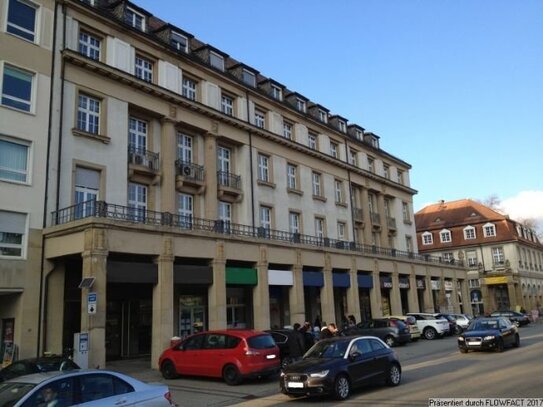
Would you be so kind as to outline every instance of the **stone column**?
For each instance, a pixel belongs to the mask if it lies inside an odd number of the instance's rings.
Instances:
[[[215,130],[214,132],[206,133],[204,145],[205,150],[204,154],[205,182],[206,187],[204,197],[205,206],[204,213],[204,218],[209,219],[215,219],[218,217],[217,178],[217,134]],[[218,123],[214,128],[218,129]]]
[[[399,274],[396,270],[392,274],[392,286],[391,290],[390,301],[391,315],[402,315],[401,302],[401,295],[399,285]],[[396,269],[396,264],[394,266]]]
[[[305,321],[307,318],[305,314],[304,289],[303,278],[303,267],[301,257],[301,251],[296,248],[297,262],[292,266],[293,278],[293,286],[289,290],[289,306],[290,320],[291,324],[295,321]]]
[[[382,304],[381,291],[380,274],[379,272],[378,261],[374,261],[375,266],[374,270],[372,274],[373,280],[373,287],[370,291],[370,299],[372,314],[372,318],[378,318],[383,316]]]
[[[341,321],[336,321],[334,300],[333,285],[332,271],[330,255],[325,253],[325,265],[323,269],[324,285],[321,289],[320,293],[321,305],[322,316],[321,321],[324,321],[328,323],[335,322],[339,328]]]
[[[525,310],[530,311],[532,308],[531,304],[525,304],[524,302],[524,298],[522,294],[522,290],[520,281],[514,284],[515,288],[516,296],[517,300],[517,304],[514,305],[520,305],[518,306],[524,307]],[[532,302],[532,297],[530,294],[529,301]]]
[[[347,301],[348,311],[347,315],[354,315],[357,321],[361,321],[360,308],[359,291],[357,270],[357,266],[356,257],[352,256],[351,259],[351,269],[349,270],[350,280],[350,286],[347,290]]]
[[[372,228],[371,215],[369,211],[368,196],[368,192],[367,188],[361,187],[361,203],[363,211],[364,227],[363,232],[364,244],[371,245],[372,240],[371,231],[372,233]]]
[[[216,256],[211,263],[213,271],[213,284],[209,287],[208,294],[208,306],[209,329],[226,329],[227,325],[226,312],[226,261],[224,255],[224,242],[220,240],[217,244],[217,249]]]
[[[415,270],[413,266],[411,266],[411,274],[409,275],[409,279],[408,302],[408,312],[420,312],[418,300],[417,290],[416,277]]]
[[[156,363],[162,351],[169,345],[171,337],[174,336],[174,260],[173,239],[170,237],[165,237],[163,241],[163,247],[162,254],[155,260],[158,266],[158,282],[153,288],[153,309],[152,334],[151,368],[156,368]]]
[[[175,214],[177,206],[176,203],[176,190],[175,185],[176,173],[175,162],[177,158],[177,147],[175,121],[168,118],[163,118],[161,121],[162,125],[161,146],[161,156],[160,154],[162,172],[161,185],[161,206],[160,211]]]
[[[460,313],[460,306],[458,300],[458,281],[456,277],[455,276],[452,280],[453,290],[451,294],[452,295],[452,299],[453,311],[456,313]]]
[[[480,285],[480,288],[483,301],[484,313],[486,314],[491,312],[494,311],[495,305],[493,297],[492,299],[491,291],[486,283],[484,282]],[[484,281],[484,278],[482,280]]]
[[[463,309],[463,313],[468,314],[472,314],[471,299],[470,292],[468,284],[467,279],[460,281],[462,300]]]
[[[88,332],[88,368],[104,368],[106,364],[105,337],[106,315],[106,309],[107,299],[106,295],[107,279],[107,262],[108,252],[106,238],[106,232],[104,229],[92,228],[84,231],[84,250],[82,254],[82,278],[93,277],[95,278],[93,285],[90,289],[81,289],[81,332]],[[88,295],[90,291],[96,294],[96,308],[95,313],[89,313],[88,304]]]
[[[266,246],[262,245],[260,247],[260,259],[257,265],[257,285],[253,290],[253,301],[254,323],[254,328],[257,330],[263,330],[270,329],[270,306],[269,295],[268,272],[268,263]]]
[[[511,281],[507,283],[507,287],[508,291],[510,306],[511,309],[515,310],[515,307],[520,304],[516,294],[515,283]]]
[[[435,312],[434,307],[432,287],[432,281],[431,277],[428,273],[425,278],[426,282],[426,287],[424,295],[425,305],[425,309],[420,311],[423,312]]]
[[[59,261],[56,265],[52,262],[46,261],[44,266],[45,268],[45,279],[46,283],[44,286],[46,290],[44,298],[46,305],[45,309],[46,311],[44,327],[45,336],[44,338],[43,349],[40,349],[40,355],[44,352],[49,352],[53,354],[62,354],[63,348],[63,341],[62,334],[63,330],[64,302],[65,264]]]

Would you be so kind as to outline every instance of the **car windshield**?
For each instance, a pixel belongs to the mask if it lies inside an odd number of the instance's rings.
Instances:
[[[324,340],[318,342],[311,348],[308,351],[304,356],[304,359],[311,358],[343,358],[345,354],[347,349],[348,343],[347,341],[328,341]]]
[[[35,384],[23,383],[7,383],[0,383],[0,406],[9,406],[13,405],[35,387]]]
[[[275,347],[276,345],[271,335],[257,335],[259,336],[254,336],[247,339],[248,344],[250,348],[257,349],[270,349]]]
[[[496,320],[476,320],[471,323],[471,324],[468,329],[468,330],[472,331],[479,330],[493,330],[498,329],[498,321]]]

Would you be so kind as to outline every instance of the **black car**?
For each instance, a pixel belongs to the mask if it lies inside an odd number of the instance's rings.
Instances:
[[[292,329],[275,329],[264,331],[270,334],[279,348],[281,361],[281,367],[283,368],[294,361],[300,359],[306,351],[305,346],[305,337],[303,333]]]
[[[401,382],[401,365],[394,351],[378,338],[370,336],[339,336],[331,338],[320,340],[304,355],[303,359],[287,366],[281,373],[280,382],[281,391],[291,397],[310,396],[330,394],[334,395],[336,399],[343,400],[349,397],[352,388],[375,382],[383,382],[394,387]]]
[[[489,318],[479,318],[471,322],[469,326],[458,338],[458,346],[461,353],[466,353],[470,350],[494,350],[498,352],[502,352],[506,346],[520,347],[520,339],[517,326],[504,317],[491,317]]]
[[[15,361],[0,371],[0,382],[24,375],[42,372],[72,370],[79,369],[79,366],[69,358],[60,356],[44,356],[44,357],[24,359]]]
[[[530,321],[529,317],[525,314],[518,312],[510,310],[501,310],[503,311],[498,311],[492,312],[490,316],[493,317],[503,317],[507,318],[513,323],[517,324],[518,326],[522,326],[526,325],[530,323]]]
[[[347,328],[341,332],[345,335],[364,335],[375,336],[381,339],[389,346],[394,346],[398,344],[405,344],[411,340],[411,334],[409,328],[406,323],[397,319],[382,318],[378,319],[372,319],[358,323],[355,327]]]

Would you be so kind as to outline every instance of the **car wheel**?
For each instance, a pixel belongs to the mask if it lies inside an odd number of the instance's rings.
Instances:
[[[502,339],[499,339],[497,342],[496,347],[496,351],[501,353],[502,352],[504,351],[504,344]]]
[[[460,347],[459,349],[461,353],[468,353],[468,349]]]
[[[396,343],[394,337],[389,335],[390,336],[385,337],[384,343],[385,342],[389,347],[393,347]]]
[[[433,328],[432,327],[429,327],[425,328],[423,333],[426,340],[431,340],[435,339],[437,335],[437,331]]]
[[[463,329],[459,326],[458,325],[456,326],[454,331],[455,335],[460,335],[462,333]]]
[[[334,394],[336,399],[339,400],[344,400],[348,398],[350,394],[350,384],[349,380],[346,375],[341,374],[339,375],[338,375],[335,381],[334,388]]]
[[[400,384],[401,378],[401,370],[399,365],[395,363],[390,366],[390,367],[388,371],[386,382],[389,386],[396,386]]]
[[[162,363],[161,368],[161,372],[163,377],[169,380],[174,379],[179,376],[178,375],[176,371],[175,367],[172,361],[168,360],[167,360]]]
[[[513,347],[518,348],[520,345],[520,338],[518,334],[515,335],[515,340],[513,344]]]
[[[229,385],[237,385],[241,383],[242,378],[240,373],[238,369],[235,365],[226,365],[223,369],[223,378],[225,382]]]

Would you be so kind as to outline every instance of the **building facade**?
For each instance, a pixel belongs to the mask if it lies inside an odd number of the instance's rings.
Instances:
[[[443,263],[464,264],[468,269],[471,308],[474,315],[479,315],[502,309],[539,309],[542,303],[543,271],[543,247],[534,230],[477,202],[467,199],[448,202],[441,201],[436,204],[427,206],[415,214],[415,220],[417,227],[417,237],[420,254],[428,254],[439,257]]]
[[[74,332],[89,332],[90,366],[104,366],[107,360],[151,354],[152,366],[173,335],[184,336],[202,329],[237,327],[264,329],[307,321],[339,323],[349,313],[360,319],[410,311],[463,310],[461,299],[469,295],[465,268],[418,254],[409,173],[410,165],[380,148],[379,137],[257,71],[128,1],[63,1],[56,2],[50,128],[47,216],[44,238],[40,351],[59,352],[72,345]]]

